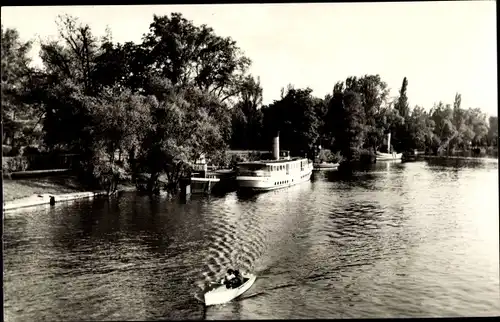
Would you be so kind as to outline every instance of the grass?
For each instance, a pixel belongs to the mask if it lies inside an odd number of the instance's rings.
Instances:
[[[59,176],[38,178],[34,178],[13,180],[4,178],[3,185],[4,201],[6,202],[22,198],[28,197],[35,194],[61,194],[85,191],[82,185],[79,184],[75,177],[66,175]]]
[[[77,181],[76,177],[69,175],[60,175],[48,177],[20,179],[15,180],[9,179],[4,179],[3,184],[4,202],[7,202],[39,194],[61,194],[88,191]],[[117,189],[122,190],[131,191],[135,190],[135,185],[131,183],[120,183]]]

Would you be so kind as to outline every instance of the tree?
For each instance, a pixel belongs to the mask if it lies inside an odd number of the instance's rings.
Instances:
[[[413,110],[409,118],[408,125],[408,133],[410,140],[410,145],[407,147],[410,149],[425,149],[426,145],[432,140],[433,134],[433,130],[430,125],[429,118],[425,110],[421,106],[416,106]]]
[[[356,83],[352,80],[356,78],[348,78],[346,81],[347,87],[343,91],[343,83],[340,82],[335,85],[332,99],[330,100],[329,113],[329,119],[334,140],[334,149],[340,151],[346,162],[350,162],[358,159],[360,150],[364,142],[366,131],[364,124],[365,111],[362,105],[361,95],[353,90],[348,90],[348,88],[356,88]]]
[[[410,137],[409,131],[410,131],[408,123],[410,119],[410,112],[407,94],[407,90],[408,82],[406,77],[404,77],[400,91],[399,96],[394,106],[394,108],[402,118],[402,122],[397,126],[395,130],[395,134],[393,142],[396,150],[401,151],[411,149],[413,144]]]
[[[231,142],[233,148],[242,149],[251,149],[262,148],[262,138],[263,116],[262,112],[260,108],[262,104],[262,88],[260,84],[260,79],[255,80],[252,76],[248,75],[242,85],[238,97],[238,101],[232,109],[232,138]]]
[[[6,139],[16,149],[18,145],[17,139],[25,124],[26,120],[33,116],[34,111],[25,103],[24,96],[24,92],[29,83],[30,67],[29,68],[30,59],[28,55],[32,45],[31,41],[25,42],[21,41],[17,30],[8,28],[5,30],[2,24],[1,29],[1,40],[2,44],[1,49],[1,87],[2,97],[1,102],[2,106],[3,130],[2,144]]]
[[[59,32],[60,40],[43,42],[41,46],[41,51],[40,55],[45,66],[46,72],[51,75],[59,82],[70,79],[77,85],[82,87],[82,92],[86,95],[96,94],[95,83],[92,77],[95,71],[96,65],[96,59],[99,54],[100,47],[98,39],[93,35],[89,26],[79,23],[77,18],[67,15],[62,15],[58,17],[57,23]]]
[[[318,121],[318,132],[319,136],[318,140],[318,144],[322,146],[322,147],[326,147],[330,148],[331,140],[329,133],[327,122],[328,109],[329,103],[332,97],[332,94],[327,94],[323,99],[319,98],[315,98],[315,106],[314,110]]]
[[[488,142],[490,146],[498,145],[498,117],[496,116],[490,116],[489,119],[488,139]]]
[[[466,120],[465,124],[469,127],[469,131],[470,135],[466,138],[471,140],[472,144],[477,146],[482,145],[486,145],[486,137],[488,132],[488,128],[486,119],[486,115],[478,108],[469,108],[467,112]],[[470,138],[472,135],[472,139]]]
[[[188,173],[190,164],[204,154],[208,159],[217,157],[226,147],[226,136],[225,129],[229,127],[229,115],[221,112],[227,108],[215,97],[197,88],[190,88],[179,90],[171,84],[166,84],[163,95],[157,107],[151,110],[152,125],[147,131],[141,146],[140,159],[144,167],[151,175],[148,185],[148,191],[153,192],[158,190],[158,178],[163,172],[167,175],[169,182],[169,190],[174,192],[177,188],[180,177]]]
[[[410,113],[408,99],[407,94],[407,90],[408,82],[406,77],[404,77],[400,91],[400,94],[394,107],[399,113],[399,115],[405,119],[409,117]]]
[[[99,40],[93,36],[89,26],[79,22],[77,18],[68,15],[58,16],[57,24],[59,31],[59,39],[52,41],[42,41],[40,54],[44,67],[43,72],[37,75],[37,81],[32,83],[32,102],[44,107],[44,120],[45,142],[50,148],[59,147],[82,152],[93,140],[92,134],[84,128],[94,126],[89,108],[94,103],[91,99],[100,95],[104,87],[96,77],[97,61],[101,51]],[[112,82],[104,85],[113,86]]]
[[[343,126],[343,113],[342,115],[343,104],[342,99],[343,101],[344,83],[342,82],[337,82],[334,86],[331,97],[328,103],[327,112],[325,118],[325,133],[329,139],[329,146],[335,150],[339,152],[338,141],[334,138],[338,137]]]
[[[468,129],[466,123],[466,111],[461,108],[461,95],[458,93],[456,93],[454,102],[453,107],[453,124],[457,132],[458,132],[455,138],[451,140],[450,145],[454,148],[460,146],[464,147],[467,145]]]
[[[310,88],[302,89],[289,88],[284,97],[280,100],[274,102],[267,107],[263,108],[266,139],[270,140],[279,130],[280,134],[280,141],[282,148],[290,150],[291,154],[312,153],[319,136],[319,123],[315,111],[315,107],[318,101],[311,95],[312,91]]]
[[[128,152],[130,156],[133,151],[138,151],[145,134],[145,130],[151,128],[151,110],[159,104],[154,97],[146,97],[132,94],[129,90],[122,90],[118,87],[105,89],[101,96],[95,98],[87,96],[83,99],[87,100],[87,112],[91,120],[88,127],[83,128],[82,134],[87,132],[94,139],[85,146],[84,155],[84,174],[91,174],[90,181],[99,180],[101,185],[107,185],[108,192],[115,192],[119,176],[119,170],[117,165],[123,165],[120,159],[116,160],[115,153],[119,150],[119,157],[124,152]],[[127,170],[134,171],[132,163],[132,168]],[[133,156],[129,161],[134,161]]]
[[[386,112],[385,108],[387,107],[387,99],[389,92],[389,90],[386,83],[382,81],[379,75],[366,75],[358,79],[357,89],[361,99],[365,114],[365,125],[366,137],[365,146],[370,147],[376,150],[383,140],[383,132],[377,123],[381,116]]]
[[[244,80],[244,76],[251,62],[247,57],[243,56],[235,41],[230,38],[225,38],[215,35],[213,29],[203,25],[199,27],[194,25],[179,13],[173,13],[169,16],[154,16],[154,20],[151,24],[149,32],[145,35],[142,45],[145,55],[146,70],[150,73],[169,79],[173,86],[195,86],[201,90],[206,91],[220,99],[222,102],[235,96],[241,89],[240,85]]]

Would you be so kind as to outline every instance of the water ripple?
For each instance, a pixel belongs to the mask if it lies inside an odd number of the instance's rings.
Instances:
[[[196,197],[186,204],[128,194],[112,201],[100,200],[74,203],[66,208],[42,207],[6,215],[4,233],[4,307],[6,320],[75,320],[227,319],[408,317],[494,315],[500,314],[498,222],[498,163],[441,164],[434,161],[399,164],[376,164],[372,170],[354,174],[351,178],[340,177],[334,172],[317,172],[313,181],[286,189],[250,196],[231,193],[221,197],[202,198]],[[252,288],[240,298],[228,304],[203,309],[201,292],[208,282],[218,281],[229,267],[256,272],[259,277]]]

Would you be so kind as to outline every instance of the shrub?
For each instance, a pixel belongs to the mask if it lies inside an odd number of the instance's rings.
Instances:
[[[326,149],[322,149],[319,153],[317,158],[320,163],[322,162],[333,163],[339,163],[342,161],[342,157],[340,153],[341,152],[332,153],[330,150]]]
[[[3,145],[3,147],[2,152],[3,156],[8,156],[10,153],[12,149],[12,147],[8,145]]]
[[[28,146],[23,149],[23,155],[40,155],[41,153],[41,152],[37,147],[29,146]]]
[[[231,161],[232,163],[233,158],[230,154],[225,151],[226,152],[216,154],[215,156],[211,158],[211,163],[215,166],[219,168],[226,168],[231,166]]]
[[[10,173],[22,171],[26,171],[28,169],[29,165],[28,159],[24,157],[18,156],[14,157],[3,157],[2,162],[2,168],[4,172]]]

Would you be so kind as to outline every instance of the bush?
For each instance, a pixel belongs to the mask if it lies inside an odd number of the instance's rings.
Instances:
[[[368,164],[375,163],[376,161],[376,154],[370,149],[360,149],[359,152],[359,161],[363,164]]]
[[[317,158],[320,163],[324,162],[329,163],[339,163],[342,161],[342,157],[340,153],[341,152],[332,153],[330,150],[326,149],[322,149],[319,153]]]
[[[20,148],[16,146],[17,147],[8,146],[8,152],[3,151],[3,155],[13,157],[19,156],[21,153]],[[6,147],[5,145],[4,148]]]
[[[23,155],[40,155],[41,153],[41,152],[37,147],[29,146],[28,146],[23,149]]]
[[[3,156],[8,156],[10,153],[12,149],[12,147],[8,145],[3,145],[3,147],[2,152]]]
[[[235,154],[231,156],[231,160],[230,165],[233,169],[235,167],[237,163],[242,162],[247,162],[248,160],[248,159],[245,155]]]
[[[28,169],[29,165],[28,159],[24,157],[18,156],[14,157],[3,157],[2,162],[2,168],[4,172],[10,173],[22,171],[26,171]]]
[[[226,152],[222,152],[224,153],[219,153],[213,157],[211,159],[211,163],[218,168],[227,168],[231,166],[231,163],[233,159],[231,155]]]

